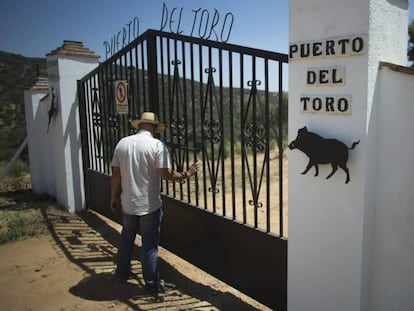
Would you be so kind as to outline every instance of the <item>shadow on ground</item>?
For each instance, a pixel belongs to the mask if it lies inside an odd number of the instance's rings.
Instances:
[[[136,259],[131,262],[133,277],[126,283],[120,283],[112,279],[115,262],[119,232],[111,226],[102,218],[93,212],[88,211],[77,214],[70,214],[66,212],[54,209],[44,208],[42,212],[47,223],[51,234],[58,245],[69,260],[81,268],[86,274],[85,278],[68,290],[74,295],[85,299],[97,301],[118,301],[135,310],[259,310],[230,292],[220,291],[195,281],[186,276],[160,257],[159,268],[161,276],[168,281],[176,284],[177,289],[169,293],[156,296],[149,296],[144,294],[143,289],[141,263]],[[136,245],[133,258],[139,258],[140,248]]]
[[[42,206],[46,204],[54,204],[55,200],[47,195],[43,195],[34,193],[31,189],[17,189],[0,192],[0,208],[3,210],[23,210],[35,208]]]

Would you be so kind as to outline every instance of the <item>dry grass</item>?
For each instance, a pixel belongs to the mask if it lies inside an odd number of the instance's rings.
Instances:
[[[30,186],[30,175],[25,173],[15,177],[11,176],[6,177],[0,184],[0,244],[12,242],[48,233],[48,229],[42,213],[42,209],[49,208],[58,208],[53,199],[49,197],[32,193]]]
[[[179,196],[182,186],[182,200],[198,205],[216,214],[261,230],[286,237],[288,236],[288,203],[287,188],[288,184],[287,165],[287,156],[283,160],[283,231],[281,235],[279,199],[279,174],[277,150],[273,150],[270,156],[270,176],[261,178],[260,170],[264,159],[262,154],[257,156],[256,163],[258,168],[256,181],[248,177],[247,166],[252,167],[254,159],[251,154],[244,162],[241,156],[236,156],[232,163],[230,158],[226,158],[223,163],[204,162],[204,169],[198,173],[198,194],[195,193],[195,179],[190,179],[190,185],[168,183],[168,194]],[[35,194],[31,191],[30,176],[27,172],[17,176],[7,176],[0,184],[0,244],[46,233],[47,229],[41,213],[41,208],[58,208],[51,198]],[[224,179],[210,180],[209,170],[216,169],[220,172],[224,163]],[[255,182],[256,185],[263,184],[257,194],[259,206],[253,204],[254,189],[260,187],[254,187]],[[217,191],[207,191],[203,194],[201,189],[211,189],[214,184]],[[266,189],[267,177],[269,181],[269,189]],[[243,165],[245,173],[243,178],[242,171]],[[250,176],[254,176],[252,170]],[[207,172],[204,176],[203,172]]]
[[[40,209],[32,208],[25,208],[24,211],[20,209],[16,210],[0,210],[0,244],[17,241],[28,237],[32,237],[47,233],[47,227]]]
[[[279,164],[277,150],[273,150],[270,155],[269,176],[261,177],[261,172],[264,156],[259,154],[256,158],[257,169],[256,176],[256,180],[251,176],[255,176],[252,168],[255,160],[251,154],[243,161],[242,156],[235,156],[232,164],[230,157],[224,160],[224,178],[219,177],[216,181],[210,179],[209,171],[217,170],[218,176],[222,176],[222,163],[208,163],[208,161],[204,161],[204,168],[199,171],[197,180],[198,184],[198,193],[193,189],[197,189],[195,178],[189,179],[190,185],[173,183],[168,183],[168,189],[164,189],[170,195],[181,199],[186,202],[190,202],[214,213],[258,229],[280,235],[281,231],[279,200]],[[288,194],[287,156],[283,157],[283,204],[282,208],[283,220],[283,236],[287,238],[288,230],[287,222],[288,214]],[[256,194],[258,198],[256,202],[260,204],[254,205],[253,199]],[[266,189],[267,180],[269,180],[269,188]],[[206,193],[202,193],[202,189],[207,189]],[[256,193],[251,189],[260,189]],[[211,186],[215,184],[216,192]],[[248,165],[250,168],[250,174],[248,174]],[[244,167],[244,176],[242,173]]]

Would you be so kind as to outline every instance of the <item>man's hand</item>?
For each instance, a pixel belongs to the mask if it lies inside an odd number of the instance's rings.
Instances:
[[[200,160],[191,165],[187,171],[183,172],[179,172],[175,171],[170,168],[157,168],[156,171],[157,175],[166,180],[182,181],[184,178],[188,178],[192,176],[196,173],[201,164]]]
[[[116,199],[112,200],[111,201],[110,207],[111,211],[115,214],[118,214],[122,209],[121,203],[119,198]]]
[[[120,199],[121,189],[121,179],[120,168],[118,167],[112,167],[111,187],[111,191],[110,208],[112,212],[116,214],[120,212],[122,208]]]
[[[187,172],[188,177],[190,177],[194,175],[200,167],[201,166],[201,162],[200,161],[196,161],[198,162],[193,163],[189,168]]]

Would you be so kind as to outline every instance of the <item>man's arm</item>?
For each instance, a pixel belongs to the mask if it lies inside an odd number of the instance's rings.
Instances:
[[[187,171],[181,173],[175,171],[170,168],[157,168],[157,175],[161,177],[163,179],[176,181],[181,180],[188,178],[192,176],[196,173],[198,169],[201,165],[201,161],[198,161],[193,164],[190,167]]]
[[[111,196],[110,207],[113,212],[116,213],[121,209],[120,199],[121,189],[121,176],[120,169],[121,168],[112,166],[111,188]]]

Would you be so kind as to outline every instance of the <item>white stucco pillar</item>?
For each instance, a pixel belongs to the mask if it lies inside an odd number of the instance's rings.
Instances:
[[[47,54],[48,88],[47,96],[40,99],[31,98],[30,91],[26,96],[26,113],[28,117],[29,149],[33,190],[42,193],[46,193],[55,197],[58,203],[72,212],[82,210],[85,206],[81,152],[81,145],[79,121],[79,113],[77,93],[77,81],[95,68],[98,64],[98,56],[83,46],[82,42],[64,41],[63,45]],[[53,101],[57,109],[49,122],[49,113]]]
[[[53,90],[56,99],[57,111],[55,116],[52,121],[49,132],[52,136],[56,187],[56,197],[58,202],[72,211],[78,211],[85,207],[81,150],[81,145],[79,119],[79,113],[77,93],[77,80],[81,78],[95,68],[98,64],[98,56],[84,47],[82,42],[64,41],[63,46],[47,54],[47,64],[50,90]]]
[[[32,190],[37,193],[46,193],[54,197],[55,195],[54,168],[50,164],[50,153],[51,147],[47,131],[48,111],[50,104],[47,94],[49,90],[47,78],[38,78],[35,84],[29,89],[24,91],[25,115],[29,155]]]
[[[348,166],[350,173],[350,182],[345,184],[346,174],[340,167],[330,179],[326,179],[332,169],[330,164],[319,165],[319,176],[314,176],[315,171],[312,167],[307,174],[302,175],[308,162],[308,157],[297,149],[289,151],[289,236],[288,259],[288,307],[289,311],[371,310],[371,287],[370,265],[374,223],[376,182],[375,161],[376,142],[375,121],[372,112],[379,62],[384,61],[405,65],[406,59],[408,16],[408,0],[305,0],[289,0],[290,23],[289,28],[290,53],[289,74],[289,142],[296,138],[299,129],[306,126],[308,130],[324,137],[337,139],[349,147],[356,141],[361,141],[354,150],[349,150]]]

